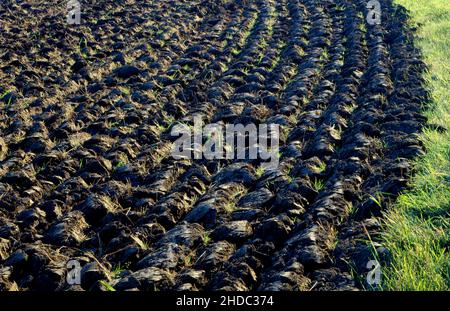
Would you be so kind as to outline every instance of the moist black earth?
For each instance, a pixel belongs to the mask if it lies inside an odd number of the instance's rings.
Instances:
[[[382,229],[382,215],[405,187],[412,172],[412,160],[425,152],[417,136],[427,119],[420,114],[429,97],[421,77],[425,67],[406,22],[407,11],[390,0],[381,0],[381,19],[379,25],[367,22],[367,0],[176,0],[81,1],[81,25],[68,25],[66,2],[5,0],[0,5],[0,290],[107,290],[106,282],[117,290],[355,290],[367,288],[365,277],[371,260],[389,261],[389,251],[376,241]],[[272,123],[281,125],[279,168],[261,171],[258,160],[173,159],[170,129],[177,124],[190,124],[197,115],[206,123]],[[66,276],[72,259],[80,263],[81,284],[68,284]]]

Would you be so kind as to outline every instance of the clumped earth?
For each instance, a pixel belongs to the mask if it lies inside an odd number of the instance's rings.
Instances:
[[[406,186],[412,169],[410,160],[424,152],[417,135],[427,120],[419,113],[428,99],[421,76],[425,68],[406,25],[407,11],[388,0],[382,0],[381,25],[367,24],[367,0],[271,0],[81,1],[82,25],[66,24],[66,2],[7,0],[0,6],[0,290],[109,290],[205,290],[352,290],[365,288],[369,260],[389,261],[389,252],[376,242],[381,228],[381,214]],[[190,124],[195,116],[201,116],[205,123],[277,123],[281,129],[280,167],[262,172],[257,160],[175,160],[170,154],[173,138],[168,134],[176,123]],[[80,286],[66,283],[67,261],[78,260],[82,266]]]

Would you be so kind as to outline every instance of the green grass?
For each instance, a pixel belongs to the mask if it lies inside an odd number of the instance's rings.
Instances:
[[[81,54],[83,58],[87,58],[88,55],[87,54],[88,43],[87,38],[83,36],[80,40],[79,46],[80,54]]]
[[[312,181],[312,186],[315,191],[319,192],[323,189],[324,185],[324,182],[322,180],[315,178]]]
[[[124,271],[125,271],[125,269],[120,263],[116,266],[115,266],[111,273],[113,279],[119,277],[120,274]]]
[[[210,232],[205,232],[203,236],[203,239],[204,245],[208,245],[210,242],[211,241]]]
[[[318,165],[313,167],[315,168],[314,169],[319,173],[321,173],[325,171],[326,169],[326,163],[321,161],[320,161]]]
[[[3,100],[6,96],[10,94],[11,92],[12,91],[8,90],[6,91],[2,94],[0,96],[0,100]],[[6,106],[9,106],[10,105],[12,101],[12,98],[11,95],[6,103]]]
[[[127,165],[124,161],[119,161],[114,168],[114,172],[115,171],[118,169]]]
[[[450,107],[449,87],[450,83],[450,63],[449,59],[450,41],[450,8],[448,0],[395,0],[411,11],[411,26],[418,26],[417,36],[415,42],[421,49],[430,71],[424,74],[432,93],[432,102],[428,110],[423,113],[429,118],[429,123],[440,125],[448,130],[443,133],[427,128],[420,136],[427,150],[426,155],[415,162],[416,172],[411,181],[411,189],[400,195],[395,204],[386,214],[385,230],[383,234],[383,242],[392,254],[391,264],[383,269],[384,288],[388,290],[450,290],[450,262],[448,250],[450,242],[450,139],[449,135]]]
[[[129,87],[123,86],[119,86],[118,88],[121,92],[122,94],[126,95],[130,95],[131,93],[131,91]]]
[[[255,176],[258,178],[260,178],[265,172],[265,168],[263,166],[259,166],[256,170],[255,172]]]
[[[103,280],[100,280],[100,284],[104,287],[106,291],[116,291],[113,286],[112,286],[107,282]]]

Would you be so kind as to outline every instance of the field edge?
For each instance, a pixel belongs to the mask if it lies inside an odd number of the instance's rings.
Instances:
[[[448,249],[450,242],[450,206],[448,198],[450,198],[450,138],[449,131],[450,111],[448,86],[450,82],[450,67],[448,58],[450,26],[450,9],[443,0],[419,0],[414,2],[407,0],[394,0],[395,3],[403,6],[410,11],[410,21],[411,27],[417,28],[415,43],[421,50],[429,70],[424,75],[431,92],[432,103],[424,112],[428,119],[428,125],[420,137],[427,151],[426,155],[415,161],[415,173],[410,182],[410,189],[401,194],[394,205],[385,213],[384,230],[381,238],[384,245],[391,253],[389,266],[383,268],[383,290],[450,290],[450,265]]]

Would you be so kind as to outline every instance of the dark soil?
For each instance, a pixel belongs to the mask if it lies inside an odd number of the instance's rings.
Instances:
[[[389,260],[389,252],[376,242],[381,226],[382,213],[406,186],[411,172],[411,160],[425,152],[417,136],[426,121],[420,112],[428,97],[421,77],[424,67],[406,24],[406,10],[392,4],[392,0],[383,0],[381,25],[366,24],[366,0],[227,0],[82,1],[82,25],[67,25],[65,1],[33,1],[5,0],[0,5],[0,290],[104,290],[102,280],[121,290],[352,290],[364,288],[366,268],[377,252],[380,260]],[[172,140],[168,134],[173,123],[190,121],[199,114],[205,122],[236,122],[279,123],[282,130],[280,168],[260,173],[256,161],[175,160],[170,154]],[[78,260],[82,265],[80,286],[66,284],[67,261]]]

